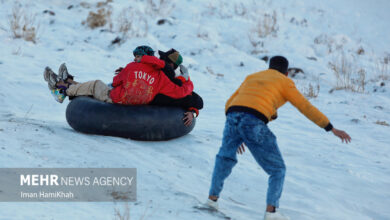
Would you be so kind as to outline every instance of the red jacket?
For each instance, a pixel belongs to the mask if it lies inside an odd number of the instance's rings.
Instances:
[[[128,105],[136,105],[149,104],[154,98],[156,94],[160,93],[173,98],[182,98],[190,94],[193,90],[193,83],[189,80],[184,82],[182,86],[179,86],[170,81],[169,78],[160,70],[165,66],[165,62],[157,58],[158,57],[144,55],[142,58],[140,63],[134,62],[129,63],[119,74],[114,77],[112,85],[114,88],[110,91],[110,96],[113,102],[116,103]]]

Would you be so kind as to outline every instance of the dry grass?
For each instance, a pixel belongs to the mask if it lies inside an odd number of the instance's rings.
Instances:
[[[377,62],[376,66],[376,70],[378,77],[379,80],[383,80],[385,81],[390,80],[390,71],[389,67],[390,63],[390,55],[388,55],[378,61]]]
[[[278,28],[277,21],[277,15],[275,11],[274,10],[272,14],[264,14],[258,18],[257,22],[255,23],[248,34],[248,38],[250,43],[251,44],[253,49],[251,52],[253,54],[269,53],[268,52],[264,47],[265,38],[269,36],[273,36],[276,37],[277,35]]]
[[[203,39],[204,40],[208,40],[210,39],[208,31],[201,26],[199,26],[197,32],[196,36],[199,38]]]
[[[244,15],[248,14],[248,10],[246,6],[241,2],[239,4],[237,3],[234,4],[234,11],[236,15],[241,16],[246,16]]]
[[[110,3],[114,1],[112,0],[107,0],[104,2],[98,2],[96,5],[96,7],[100,8],[101,7],[105,7]]]
[[[224,77],[224,74],[219,73],[215,73],[211,67],[206,67],[206,71],[207,70],[209,74],[216,76],[217,78]]]
[[[9,18],[9,27],[13,38],[21,38],[27,41],[29,41],[35,43],[37,42],[37,34],[39,27],[39,23],[36,22],[36,16],[37,15],[24,11],[20,5],[15,5],[12,10],[12,14]]]
[[[96,12],[90,11],[88,15],[87,20],[82,22],[84,24],[85,24],[92,29],[105,26],[106,24],[110,24],[110,29],[112,29],[111,15],[112,13],[111,9],[101,8]]]
[[[172,0],[147,0],[146,3],[146,7],[145,12],[149,14],[154,16],[157,15],[165,17],[171,16],[170,15],[175,7],[175,5]]]
[[[365,51],[363,47],[359,47],[357,51],[355,52],[359,55],[364,55],[365,53]]]
[[[264,40],[259,38],[255,33],[254,35],[252,31],[251,33],[248,33],[248,37],[249,41],[252,46],[253,50],[252,48],[251,54],[265,54],[269,52],[264,48]]]
[[[128,204],[126,202],[123,212],[123,214],[120,210],[116,208],[114,210],[115,220],[130,220],[130,209]]]
[[[112,2],[112,0],[107,0],[104,2],[97,2],[95,6],[97,9],[97,11],[90,11],[86,20],[81,22],[83,25],[87,25],[89,28],[93,29],[101,27],[108,25],[109,30],[112,30],[113,26],[111,18],[112,12],[112,7],[108,4]],[[93,6],[89,3],[83,2],[81,2],[80,5],[85,8],[90,8]]]
[[[317,83],[316,85],[312,85],[310,82],[307,88],[306,86],[303,90],[303,95],[308,98],[317,98],[320,90],[320,85]]]
[[[215,15],[222,19],[231,18],[232,16],[232,14],[229,7],[229,1],[209,1],[205,11],[203,11],[202,16],[211,17]]]
[[[109,3],[113,2],[113,0],[106,0],[105,2],[101,1],[102,2],[97,2],[95,6],[95,7],[99,8],[108,6]],[[93,7],[93,4],[86,2],[82,2],[81,1],[80,6],[84,8],[89,9]]]
[[[321,34],[314,39],[314,43],[317,44],[324,45],[328,48],[327,49],[328,54],[338,51],[342,52],[344,49],[346,43],[347,45],[348,39],[344,37],[340,38],[330,37],[329,36],[325,34]],[[364,54],[364,51],[360,51],[361,54],[363,52]],[[359,51],[359,50],[356,52],[357,54]]]
[[[148,23],[142,12],[132,8],[126,8],[122,10],[117,19],[118,32],[121,33],[122,37],[121,37],[124,41],[129,38],[134,37],[143,37],[147,36],[148,32]]]
[[[337,90],[346,90],[354,92],[364,92],[366,83],[366,71],[361,68],[357,68],[355,62],[352,60],[348,59],[343,52],[340,57],[333,62],[329,62],[329,66],[335,75],[336,79],[336,86],[330,91]]]
[[[264,38],[270,35],[275,36],[277,35],[278,28],[277,23],[277,15],[275,11],[274,10],[272,14],[268,14],[266,13],[258,19],[253,29],[257,36],[261,38]]]
[[[97,8],[97,12],[90,11],[86,20],[81,23],[85,25],[92,29],[108,26],[108,30],[112,32],[116,32],[120,34],[117,38],[118,40],[114,43],[122,44],[128,39],[134,37],[143,37],[147,36],[148,30],[148,23],[144,13],[136,9],[131,7],[125,8],[121,11],[116,19],[115,25],[112,21],[112,8],[109,4],[113,0],[108,0],[99,2],[94,5],[87,3],[82,2],[80,5],[85,8]],[[150,10],[155,11],[163,11],[162,7],[165,8],[168,1],[164,0],[161,0],[157,3],[151,0],[146,1],[147,6],[146,11]]]
[[[384,126],[390,126],[386,121],[380,121],[378,120],[374,123],[376,124]]]

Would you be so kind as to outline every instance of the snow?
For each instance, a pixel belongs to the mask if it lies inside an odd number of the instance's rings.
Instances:
[[[390,81],[379,79],[378,65],[390,52],[387,39],[390,34],[389,0],[366,1],[337,0],[321,1],[300,0],[250,1],[208,1],[204,0],[168,1],[167,9],[174,5],[173,10],[164,10],[160,13],[151,11],[146,1],[116,1],[111,2],[113,31],[103,31],[107,26],[92,30],[81,24],[91,10],[96,11],[96,1],[86,1],[92,5],[89,9],[81,6],[79,1],[43,0],[19,2],[28,13],[35,13],[40,26],[37,43],[12,38],[8,23],[14,5],[13,1],[2,0],[0,10],[0,149],[0,167],[109,167],[121,167],[138,168],[137,202],[129,203],[131,219],[221,219],[208,213],[195,210],[193,206],[206,200],[215,157],[220,145],[225,118],[224,103],[248,74],[268,68],[267,64],[259,58],[281,54],[289,58],[290,66],[304,69],[305,75],[294,79],[300,89],[311,83],[321,85],[318,97],[309,100],[328,116],[335,127],[345,130],[352,136],[352,143],[346,145],[330,133],[326,133],[308,120],[289,104],[279,109],[277,120],[268,124],[276,136],[287,166],[287,172],[280,210],[293,219],[390,220],[390,127],[375,122],[390,122]],[[161,142],[143,142],[114,137],[81,134],[71,129],[65,120],[66,101],[62,104],[55,103],[42,76],[45,65],[56,70],[62,62],[66,62],[69,70],[80,81],[100,79],[108,83],[112,79],[114,70],[132,61],[132,49],[144,43],[156,49],[165,50],[174,47],[182,53],[197,92],[203,97],[205,105],[191,134],[174,140]],[[220,208],[233,219],[261,219],[264,213],[267,177],[247,151],[239,161],[226,183],[220,199]],[[124,203],[1,203],[0,219],[114,219],[114,209],[124,210]],[[366,87],[363,93],[340,90],[328,93],[335,85],[336,79],[327,63],[336,61],[342,52],[347,54],[356,66],[366,70]],[[131,7],[138,10],[148,23],[147,37],[133,37],[121,45],[110,46],[111,41],[119,35],[116,29],[116,18],[123,8]],[[254,24],[265,13],[272,14],[275,10],[278,29],[275,35],[262,38],[253,35]],[[253,48],[248,36],[265,46]],[[170,23],[156,25],[157,21],[165,17]],[[361,56],[356,51],[361,47],[366,51]],[[44,10],[56,12],[53,17]],[[137,29],[143,25],[136,23]],[[252,53],[256,49],[262,53]]]

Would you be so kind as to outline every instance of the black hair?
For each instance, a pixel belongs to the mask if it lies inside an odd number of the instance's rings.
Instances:
[[[270,59],[269,68],[269,69],[273,69],[278,71],[286,75],[288,70],[288,65],[289,65],[288,61],[285,57],[281,56],[275,56]]]

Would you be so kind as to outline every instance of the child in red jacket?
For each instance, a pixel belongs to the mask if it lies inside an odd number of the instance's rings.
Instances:
[[[98,100],[110,103],[115,103],[127,105],[134,105],[149,104],[158,93],[166,95],[173,98],[182,98],[190,94],[193,89],[193,84],[189,79],[179,86],[170,81],[166,75],[160,70],[165,67],[165,62],[153,56],[153,50],[147,46],[139,46],[133,52],[135,57],[134,62],[130,63],[115,76],[112,85],[113,89],[99,80],[90,81],[85,83],[79,83],[73,80],[73,76],[68,73],[65,63],[61,65],[59,71],[59,75],[57,75],[47,66],[44,73],[44,78],[48,83],[48,85],[57,101],[62,103],[66,96],[72,97],[79,96],[91,96]]]

